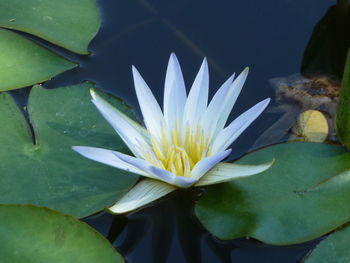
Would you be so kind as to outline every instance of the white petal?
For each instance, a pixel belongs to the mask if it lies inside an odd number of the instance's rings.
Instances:
[[[164,117],[158,103],[152,93],[148,86],[143,79],[137,70],[133,65],[132,69],[134,80],[135,89],[138,100],[142,113],[147,130],[151,133],[151,135],[157,137],[155,138],[161,139],[162,130],[164,123]]]
[[[234,105],[242,89],[248,74],[249,70],[249,68],[247,68],[243,70],[243,71],[233,82],[227,94],[225,99],[222,103],[221,111],[217,113],[218,118],[216,123],[214,124],[216,129],[215,133],[214,131],[214,135],[216,134],[223,129],[231,112]]]
[[[149,141],[147,131],[140,125],[121,112],[106,101],[100,96],[91,88],[90,92],[93,99],[92,101],[105,119],[106,119],[115,130],[135,156],[139,157],[143,155],[132,145],[137,145],[141,143],[143,148],[150,149]]]
[[[208,97],[209,80],[208,65],[206,59],[204,59],[200,69],[197,75],[189,93],[185,106],[184,115],[184,123],[190,123],[191,125],[195,125],[199,122],[200,117],[205,111],[207,107]]]
[[[187,177],[177,176],[167,170],[159,168],[144,160],[140,159],[127,155],[117,152],[113,153],[123,161],[141,170],[147,174],[147,177],[160,180],[169,184],[177,186],[181,188],[187,188],[194,184],[197,180],[198,179]]]
[[[106,117],[109,117],[105,119],[112,125],[110,126],[116,126],[115,122],[117,122],[116,118],[121,118],[127,122],[138,131],[145,136],[148,137],[148,134],[146,129],[137,122],[132,119],[126,115],[117,108],[113,106],[98,94],[95,90],[91,88],[90,91],[91,96],[94,101],[94,104],[97,104],[98,107],[104,107],[107,111],[102,113],[106,113]]]
[[[261,173],[270,168],[274,162],[273,160],[272,162],[264,164],[258,165],[241,165],[229,163],[219,163],[201,178],[194,186],[201,186],[221,183],[229,181],[235,179],[249,176]]]
[[[181,176],[177,176],[174,178],[174,182],[173,184],[181,188],[188,188],[195,184],[198,180],[197,178],[187,177]]]
[[[197,163],[193,168],[191,172],[191,177],[195,178],[198,180],[208,171],[218,163],[224,159],[231,153],[231,149],[229,149],[225,151],[209,157],[204,158]]]
[[[118,214],[129,212],[139,208],[156,200],[168,194],[176,189],[175,187],[159,181],[151,179],[144,179],[133,187],[128,193],[124,196],[114,205],[108,209],[110,212]]]
[[[184,108],[186,100],[186,92],[185,85],[183,77],[179,63],[174,53],[172,53],[169,60],[166,76],[165,82],[164,99],[163,107],[165,120],[168,125],[168,127],[172,129],[176,128],[177,121],[180,125],[179,121],[182,120]]]
[[[158,168],[153,166],[149,169],[151,170],[153,174],[157,175],[158,178],[163,181],[172,185],[182,188],[187,188],[191,186],[199,180],[196,178],[180,176],[177,176],[170,172],[166,170]]]
[[[225,104],[224,103],[234,78],[234,73],[231,77],[226,80],[215,94],[212,99],[206,111],[202,116],[202,121],[201,119],[202,126],[207,133],[210,134],[216,127],[218,121],[220,117],[220,112],[222,111]]]
[[[104,164],[124,170],[130,172],[140,175],[146,176],[148,175],[144,172],[125,162],[124,162],[115,156],[116,152],[111,150],[100,148],[93,147],[79,146],[73,146],[72,149],[77,152],[83,156],[87,158]]]
[[[260,102],[242,114],[231,123],[230,125],[220,132],[218,134],[214,142],[213,141],[212,152],[214,154],[220,152],[224,150],[231,145],[234,140],[262,113],[262,111],[266,108],[270,101],[269,98]]]
[[[160,179],[159,177],[152,172],[150,170],[151,164],[145,160],[131,156],[118,152],[113,152],[113,153],[117,159],[118,158],[122,161],[129,164],[131,166],[135,167],[140,170],[147,174],[147,177],[155,179]]]

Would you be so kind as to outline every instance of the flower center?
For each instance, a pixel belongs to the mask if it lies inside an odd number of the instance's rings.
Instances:
[[[146,158],[149,162],[158,167],[169,171],[178,176],[184,176],[189,177],[192,169],[196,163],[210,154],[210,136],[206,136],[202,128],[198,125],[194,127],[187,125],[182,137],[182,135],[178,128],[174,129],[171,133],[171,138],[165,136],[165,131],[163,132],[161,142],[159,143],[155,140],[151,138],[152,147],[155,154],[156,160],[153,158]]]
[[[162,161],[162,163],[164,167],[163,169],[170,171],[174,174],[180,176],[190,176],[190,173],[194,165],[194,162],[184,149],[174,145],[168,149],[166,156],[166,159]]]

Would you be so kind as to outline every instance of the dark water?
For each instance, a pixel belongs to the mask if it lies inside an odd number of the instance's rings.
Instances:
[[[303,53],[315,25],[335,1],[303,0],[269,0],[261,1],[249,0],[239,1],[181,0],[175,1],[147,0],[99,0],[99,5],[102,15],[103,23],[100,31],[91,44],[92,56],[86,57],[72,54],[55,47],[50,46],[63,55],[80,63],[80,67],[63,74],[48,82],[44,85],[52,88],[88,80],[94,81],[100,89],[119,96],[135,108],[135,112],[140,116],[132,81],[131,66],[135,64],[153,91],[158,101],[162,101],[163,89],[167,61],[172,50],[176,53],[180,61],[188,88],[189,88],[205,55],[209,59],[211,95],[233,72],[239,73],[246,65],[251,68],[249,77],[232,114],[231,119],[266,97],[274,97],[274,92],[268,80],[277,77],[285,77],[300,71]],[[192,213],[195,196],[187,192],[179,192],[172,195],[155,206],[151,206],[129,215],[127,219],[102,213],[84,220],[113,241],[113,244],[129,262],[276,262],[298,262],[313,246],[317,241],[299,245],[279,247],[265,245],[254,240],[242,239],[225,242],[216,239],[203,229]],[[248,151],[257,137],[275,121],[276,116],[265,113],[234,143],[231,159],[236,158]],[[118,226],[122,223],[127,224],[118,236]]]

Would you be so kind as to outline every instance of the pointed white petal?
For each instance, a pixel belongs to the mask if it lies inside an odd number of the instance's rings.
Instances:
[[[225,151],[209,157],[204,158],[197,163],[193,168],[191,172],[191,177],[195,178],[198,180],[208,171],[212,168],[218,163],[224,159],[231,153],[231,149],[229,149]]]
[[[249,70],[249,68],[245,68],[237,78],[232,83],[224,101],[222,103],[221,111],[217,113],[218,119],[217,117],[217,122],[214,124],[216,129],[215,133],[214,131],[214,135],[216,134],[223,129],[231,112],[234,105],[242,89],[248,74]]]
[[[147,174],[147,177],[160,180],[169,184],[184,188],[190,187],[192,185],[197,181],[197,179],[186,177],[177,176],[170,172],[170,171],[159,168],[144,160],[140,159],[127,155],[117,152],[113,153],[120,159],[125,162],[141,170]]]
[[[115,129],[118,134],[133,153],[135,156],[139,157],[143,155],[132,145],[137,145],[141,143],[143,148],[150,149],[149,141],[147,131],[140,125],[121,112],[106,101],[100,96],[91,88],[90,92],[93,99],[92,101],[105,119],[109,122],[111,126]]]
[[[200,117],[205,111],[207,107],[208,97],[209,80],[208,65],[206,59],[204,59],[200,69],[197,75],[189,93],[185,106],[184,115],[184,122],[192,125],[196,125],[199,121]]]
[[[159,176],[149,169],[154,166],[148,162],[148,161],[121,153],[119,152],[113,152],[114,155],[122,161],[142,171],[146,174],[148,174],[146,176],[150,178],[162,180],[162,178],[158,178],[158,177]],[[163,176],[166,177],[166,175]],[[170,177],[170,176],[171,175],[167,176]]]
[[[261,173],[270,168],[274,162],[273,160],[272,162],[264,164],[258,165],[241,165],[229,163],[219,163],[201,178],[194,186],[201,186],[221,183],[229,181],[235,179],[249,176]]]
[[[234,140],[258,117],[268,105],[270,101],[269,98],[260,102],[242,114],[237,118],[228,126],[223,130],[219,132],[213,143],[212,150],[213,154],[220,152],[224,150],[231,145]]]
[[[120,214],[130,212],[150,203],[168,194],[176,189],[175,187],[159,181],[151,179],[144,179],[133,187],[128,193],[124,196],[114,205],[107,210],[113,213]]]
[[[114,153],[116,153],[117,152],[111,150],[100,148],[93,147],[79,146],[73,146],[72,149],[77,152],[83,156],[87,158],[104,164],[124,170],[130,172],[140,175],[147,176],[147,174],[146,173],[123,161],[116,157]]]
[[[201,125],[208,134],[211,134],[211,130],[212,132],[216,127],[218,121],[220,117],[220,112],[222,112],[224,106],[224,102],[226,98],[234,78],[234,73],[231,77],[226,80],[215,94],[212,99],[206,111],[202,116]]]
[[[164,99],[163,107],[165,120],[169,128],[173,129],[176,127],[177,121],[182,120],[184,108],[186,100],[186,92],[185,85],[181,69],[178,61],[174,53],[172,53],[169,60],[166,76],[165,82]]]
[[[148,86],[141,76],[137,70],[133,65],[132,70],[133,74],[136,93],[138,100],[142,113],[147,130],[154,136],[159,139],[161,138],[162,128],[164,124],[164,117],[158,103],[152,93]]]
[[[90,91],[91,96],[94,101],[95,105],[96,103],[98,107],[104,107],[106,110],[106,119],[111,125],[113,127],[117,124],[113,124],[118,121],[119,118],[121,118],[127,122],[138,131],[146,137],[148,137],[148,134],[146,129],[137,122],[132,119],[126,115],[117,108],[113,106],[98,94],[95,90],[91,88]]]

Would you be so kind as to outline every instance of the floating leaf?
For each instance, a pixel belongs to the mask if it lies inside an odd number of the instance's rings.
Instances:
[[[350,102],[350,48],[349,50],[343,76],[338,106],[337,105],[336,126],[336,133],[339,140],[341,142],[350,150],[350,106],[349,108]]]
[[[25,32],[32,34],[77,53],[84,54],[88,53],[87,48],[89,43],[96,34],[100,25],[99,13],[96,4],[95,0],[61,0],[57,1],[47,0],[0,0],[0,26]]]
[[[71,69],[77,65],[32,42],[15,33],[4,29],[0,29],[0,81],[0,91],[10,90],[32,85],[38,83],[45,81],[62,72]]]
[[[350,238],[350,226],[348,225],[342,229],[335,232],[330,235],[324,240],[318,244],[311,254],[310,254],[301,262],[308,263],[341,263],[350,262],[350,252],[349,248]]]
[[[295,125],[294,132],[298,139],[299,139],[311,142],[324,142],[328,135],[328,124],[327,120],[323,114],[319,111],[315,110],[308,110],[301,113],[298,117]]]
[[[95,262],[112,263],[123,262],[123,260],[106,239],[86,224],[74,218],[46,208],[37,207],[30,205],[25,206],[15,205],[0,205],[0,244],[0,262],[13,262],[38,263],[43,262],[58,263],[64,262],[87,263],[97,263]]]
[[[33,129],[35,145],[33,142],[33,137],[25,119],[15,103],[7,93],[0,93],[0,161],[0,193],[0,203],[9,204],[34,204],[47,207],[80,217],[87,216],[115,203],[119,198],[125,194],[136,181],[138,177],[119,170],[87,159],[74,152],[71,147],[75,145],[86,145],[113,149],[123,152],[128,152],[127,148],[119,137],[100,114],[90,100],[89,88],[93,85],[86,83],[81,85],[52,89],[46,89],[40,86],[33,87],[29,97],[28,108],[29,116]],[[130,114],[130,110],[118,100],[110,99],[113,104],[121,110]]]
[[[246,163],[250,164],[263,163],[275,158],[275,163],[270,169],[261,174],[210,187],[204,192],[195,209],[197,216],[205,227],[212,233],[221,239],[232,239],[247,236],[253,237],[266,243],[280,245],[305,242],[325,234],[348,221],[350,217],[350,173],[340,174],[350,168],[350,153],[345,151],[342,147],[316,143],[309,143],[295,142],[268,147],[250,154],[241,159],[238,163]]]

